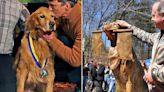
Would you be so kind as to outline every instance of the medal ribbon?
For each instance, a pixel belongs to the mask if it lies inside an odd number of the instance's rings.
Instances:
[[[28,46],[30,50],[32,57],[36,65],[41,69],[45,67],[47,63],[48,59],[47,57],[43,65],[42,66],[39,64],[39,60],[37,54],[36,56],[35,49],[34,48],[32,39],[30,35],[30,31],[28,34]]]

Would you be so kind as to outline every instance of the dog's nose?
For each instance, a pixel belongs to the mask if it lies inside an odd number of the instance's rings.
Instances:
[[[49,24],[49,28],[52,32],[54,29],[54,22],[50,22]]]

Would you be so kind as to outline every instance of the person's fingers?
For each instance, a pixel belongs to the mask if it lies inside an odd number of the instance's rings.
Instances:
[[[117,19],[116,24],[120,26],[124,26],[125,22],[122,20],[118,20]]]
[[[119,25],[120,27],[120,23],[118,22],[113,22],[113,25]]]
[[[143,79],[146,81],[146,77],[144,75]]]
[[[121,24],[125,22],[126,21],[121,20],[117,20],[116,22],[121,23]]]
[[[117,22],[112,22],[112,24],[115,24]]]
[[[148,83],[150,84],[154,83],[152,82],[147,79]]]
[[[46,35],[43,35],[44,38],[46,38]]]
[[[148,81],[146,75],[144,75],[143,78],[146,82]]]
[[[54,32],[52,32],[52,37],[55,37],[56,35],[56,33]]]
[[[145,75],[144,74],[143,79],[145,79]]]
[[[118,25],[118,22],[117,21],[112,23],[115,25]]]
[[[118,20],[115,22],[122,22],[122,20]]]
[[[144,79],[146,83],[149,83],[148,79],[145,77]]]
[[[49,34],[43,35],[44,39],[47,39],[45,40],[49,42],[56,37],[56,33],[54,32],[52,32],[52,33],[48,35]]]
[[[152,82],[148,81],[149,84],[152,84]]]
[[[150,82],[146,75],[145,74],[143,78],[146,83],[151,84],[152,84],[151,80]]]
[[[47,40],[45,41],[48,41],[52,38],[48,35],[43,35],[43,38]]]
[[[43,39],[47,41],[47,36],[45,35],[43,35]]]

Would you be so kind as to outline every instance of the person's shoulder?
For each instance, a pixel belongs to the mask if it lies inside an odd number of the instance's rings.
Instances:
[[[27,6],[22,5],[22,12],[26,18],[27,17],[31,14],[30,13],[29,10],[25,7]]]
[[[78,2],[74,5],[73,10],[79,10],[77,11],[81,10],[81,3],[78,3]]]
[[[24,4],[17,0],[6,0],[7,3],[10,3],[10,6],[15,7],[19,10],[20,10],[20,11],[24,9],[26,7],[23,5]]]
[[[78,4],[76,5],[79,5],[81,7],[82,6],[82,2],[80,1],[76,3]]]
[[[23,5],[20,1],[16,0],[11,0],[11,2],[10,0],[11,4],[16,4],[20,6],[21,7],[23,7]]]

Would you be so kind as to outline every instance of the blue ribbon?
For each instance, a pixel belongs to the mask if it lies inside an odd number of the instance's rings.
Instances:
[[[40,69],[43,68],[45,68],[41,66],[34,55],[31,47],[30,38],[30,31],[28,34],[28,46],[30,50],[30,52],[35,63]],[[44,65],[44,67],[47,63],[48,59],[47,57]]]

